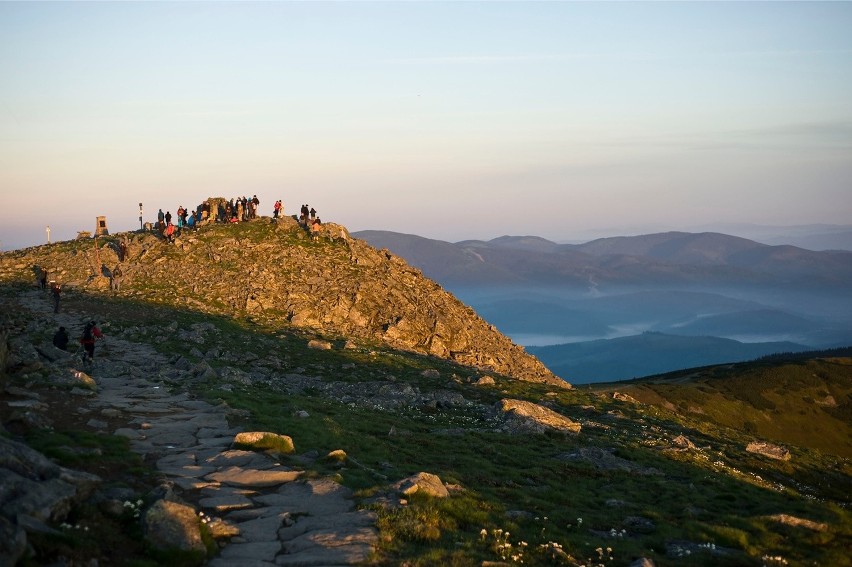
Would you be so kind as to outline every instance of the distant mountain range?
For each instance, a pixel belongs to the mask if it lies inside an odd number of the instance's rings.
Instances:
[[[717,232],[739,236],[769,245],[792,245],[811,250],[843,250],[852,251],[852,226],[848,225],[817,224],[789,226],[771,226],[747,224],[727,224],[705,229]]]
[[[574,382],[626,379],[695,366],[748,360],[776,352],[848,346],[852,343],[852,251],[814,251],[789,245],[769,245],[726,234],[671,232],[629,237],[603,238],[580,244],[560,244],[535,236],[505,236],[488,241],[472,240],[452,243],[386,231],[361,231],[353,235],[400,256],[474,308],[479,315],[539,357],[555,374]]]
[[[852,280],[852,251],[814,251],[787,245],[767,245],[743,238],[716,233],[669,232],[639,236],[602,238],[582,244],[559,244],[536,236],[505,236],[488,241],[471,240],[453,243],[387,231],[361,231],[353,234],[380,248],[387,248],[444,285],[493,285],[509,286],[528,285],[587,287],[651,284],[770,285],[774,287],[846,288]]]
[[[714,337],[689,337],[647,332],[639,335],[612,339],[539,347],[527,347],[528,352],[535,355],[558,376],[571,378],[572,384],[579,384],[623,380],[663,373],[681,369],[752,360],[766,355],[787,352],[802,352],[810,349],[806,346],[790,342],[744,343],[729,339]]]

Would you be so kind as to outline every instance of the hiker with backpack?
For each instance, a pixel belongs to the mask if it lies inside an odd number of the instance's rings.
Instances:
[[[85,325],[84,330],[80,339],[80,343],[84,349],[89,363],[93,362],[95,343],[96,339],[103,339],[104,336],[94,320],[92,320]]]

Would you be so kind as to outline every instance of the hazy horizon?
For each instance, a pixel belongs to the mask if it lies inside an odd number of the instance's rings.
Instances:
[[[852,33],[852,3],[332,2],[226,2],[90,3],[2,2],[0,10],[0,189],[4,202],[0,226],[0,248],[6,250],[44,243],[48,224],[53,241],[72,239],[81,230],[94,231],[95,216],[104,215],[112,232],[139,228],[139,201],[148,222],[160,208],[194,207],[207,197],[259,196],[261,214],[270,215],[273,201],[283,198],[287,215],[308,202],[323,218],[355,230],[390,230],[450,241],[530,234],[560,242],[606,236],[730,226],[747,223],[761,226],[848,225],[852,216]]]

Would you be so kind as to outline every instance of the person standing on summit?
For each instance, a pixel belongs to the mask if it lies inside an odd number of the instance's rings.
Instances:
[[[257,209],[260,203],[260,202],[256,195],[255,194],[251,200],[251,218],[254,219],[257,217]]]

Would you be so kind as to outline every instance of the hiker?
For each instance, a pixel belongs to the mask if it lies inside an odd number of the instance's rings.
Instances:
[[[257,210],[259,206],[260,202],[256,195],[254,195],[251,202],[252,202],[252,218],[256,218],[257,214]]]
[[[163,212],[161,208],[160,207],[158,214],[157,219],[158,217],[158,227],[161,232],[163,231],[165,227],[165,223],[164,221],[165,217]]]
[[[50,282],[51,286],[51,291],[53,299],[54,307],[54,313],[60,313],[61,285],[54,281]]]
[[[277,200],[274,204],[273,217],[273,219],[277,220],[282,211],[283,205],[281,200]]]
[[[112,270],[110,277],[110,282],[111,290],[118,292],[120,287],[121,279],[123,275],[122,271],[119,265],[115,265],[117,266]]]
[[[126,236],[124,240],[120,242],[119,246],[120,254],[120,262],[124,262],[127,256],[127,252],[128,248],[127,241]]]
[[[320,219],[316,217],[312,222],[310,227],[312,240],[318,240],[321,234],[323,227]]]
[[[312,207],[311,206],[309,213],[312,221],[316,219],[316,214],[317,214],[316,210]]]
[[[174,243],[175,239],[175,227],[170,221],[166,228],[164,233],[167,239],[167,243]]]
[[[308,216],[309,212],[306,204],[302,204],[300,211],[300,222],[307,230],[308,226]]]
[[[167,211],[164,218],[165,220],[165,224],[166,228],[170,223],[171,225],[172,216],[170,212],[171,211]]]
[[[69,337],[64,326],[60,326],[58,331],[54,335],[52,340],[55,347],[63,350],[67,350],[67,345],[69,341]]]
[[[84,349],[89,362],[93,362],[95,343],[96,339],[102,339],[105,337],[96,325],[96,321],[92,320],[87,323],[80,339],[80,343]]]
[[[44,267],[39,268],[40,272],[38,279],[39,286],[41,290],[47,290],[48,272]]]
[[[191,214],[188,218],[186,225],[188,229],[196,230],[196,218],[195,214]]]

